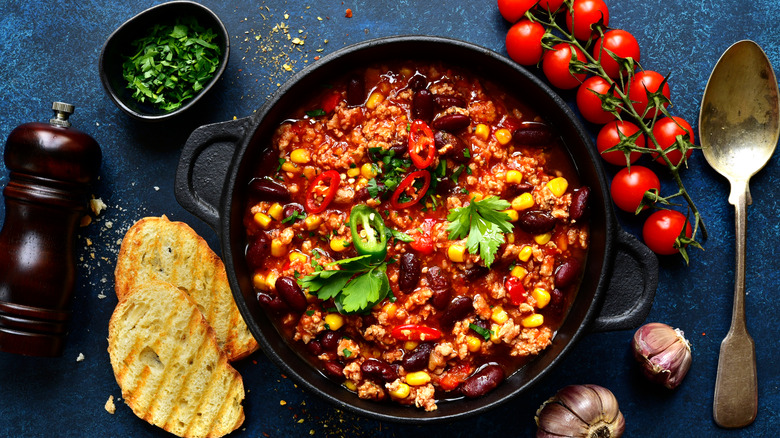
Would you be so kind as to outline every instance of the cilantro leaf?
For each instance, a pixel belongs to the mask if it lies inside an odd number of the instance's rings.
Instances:
[[[397,230],[388,227],[387,229],[386,229],[390,236],[394,238],[399,241],[409,243],[414,241],[415,239],[410,236],[407,234]]]
[[[490,267],[494,261],[498,248],[504,241],[504,233],[512,232],[513,226],[509,221],[509,216],[502,211],[510,207],[510,203],[495,196],[491,196],[479,201],[472,200],[468,206],[452,209],[446,218],[451,222],[447,228],[449,232],[449,239],[455,240],[467,237],[466,245],[469,253],[478,254],[484,261],[486,267]]]
[[[371,264],[369,255],[355,257],[336,261],[328,264],[328,266],[338,266],[342,269],[321,270],[297,280],[298,284],[303,288],[307,288],[311,292],[316,293],[318,297],[323,300],[334,299],[338,312],[346,314],[365,312],[389,295],[391,290],[386,272],[386,263]]]
[[[343,288],[339,301],[343,308],[344,312],[348,314],[368,310],[387,296],[388,292],[390,291],[389,280],[386,274],[386,265],[383,263],[378,266],[372,268],[367,272],[356,277]]]

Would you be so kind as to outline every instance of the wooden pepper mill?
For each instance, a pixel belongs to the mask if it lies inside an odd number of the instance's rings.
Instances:
[[[5,218],[0,235],[0,351],[33,356],[60,356],[63,350],[75,281],[75,232],[87,208],[91,184],[98,176],[102,155],[99,145],[88,135],[72,128],[68,118],[75,108],[70,104],[55,102],[52,106],[56,116],[47,123],[27,123],[15,128],[8,137],[4,153],[5,164],[10,172],[9,181],[3,192],[5,200]]]

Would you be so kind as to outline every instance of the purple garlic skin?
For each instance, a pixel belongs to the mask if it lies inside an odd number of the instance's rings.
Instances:
[[[594,438],[618,438],[622,436],[625,430],[625,418],[619,409],[618,402],[611,391],[598,385],[590,384],[586,385],[573,385],[567,386],[558,391],[554,396],[542,404],[535,416],[537,427],[536,438],[552,438],[571,437]]]
[[[682,331],[665,324],[656,322],[646,324],[637,330],[633,339],[633,350],[634,356],[641,366],[643,374],[651,381],[661,384],[667,388],[674,389],[681,383],[691,366],[692,358],[690,343],[686,340]]]

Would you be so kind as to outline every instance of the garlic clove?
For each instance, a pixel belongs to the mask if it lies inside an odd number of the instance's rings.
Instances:
[[[690,343],[686,340],[682,331],[661,323],[648,323],[637,330],[634,336],[633,343],[634,356],[642,367],[642,372],[650,380],[661,384],[670,389],[677,388],[690,368],[692,361]]]
[[[538,428],[536,438],[554,437],[613,438],[621,437],[625,429],[625,420],[619,409],[617,401],[611,391],[597,385],[571,385],[561,389],[557,394],[541,405],[535,417]]]

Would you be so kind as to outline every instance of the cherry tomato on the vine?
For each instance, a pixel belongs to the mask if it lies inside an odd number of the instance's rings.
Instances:
[[[536,65],[541,59],[543,54],[542,39],[545,33],[545,27],[537,22],[533,22],[527,19],[522,19],[510,28],[506,37],[506,46],[508,54],[514,61],[522,65]]]
[[[690,238],[692,234],[692,230],[690,222],[686,220],[686,216],[679,212],[674,210],[659,210],[650,215],[644,223],[642,233],[644,242],[654,253],[662,255],[670,255],[679,252],[679,249],[674,247],[674,242],[681,234],[685,225],[685,236]]]
[[[678,135],[683,136],[689,136],[688,140],[693,144],[693,130],[688,122],[680,117],[673,116],[672,118],[667,117],[657,120],[652,131],[660,147],[665,150],[676,143],[676,138]],[[665,153],[671,164],[678,165],[682,159],[682,151],[675,149]],[[665,164],[665,161],[661,155],[657,153],[653,155],[658,163]],[[693,151],[692,149],[688,149],[686,153],[686,158],[690,157]]]
[[[572,89],[578,86],[585,80],[586,74],[582,73],[574,75],[569,71],[570,62],[572,59],[572,47],[577,60],[585,62],[585,55],[579,48],[565,43],[560,43],[553,46],[553,50],[546,52],[543,57],[542,65],[542,69],[545,75],[552,85],[561,89]]]
[[[628,121],[616,121],[608,123],[602,127],[597,136],[596,143],[597,148],[604,160],[612,164],[622,166],[626,166],[626,159],[624,153],[617,151],[603,153],[604,151],[617,145],[620,141],[620,136],[618,132],[622,133],[625,137],[630,137],[640,130],[638,126]],[[630,152],[629,157],[629,163],[635,163],[641,156],[641,152]],[[636,139],[635,144],[639,147],[645,147],[645,137],[641,133]]]
[[[605,32],[603,37],[596,41],[593,50],[593,57],[601,62],[602,67],[608,76],[615,78],[619,77],[621,73],[619,64],[610,55],[607,50],[620,58],[633,58],[634,62],[639,62],[640,58],[640,47],[635,37],[630,33],[623,30],[616,29]]]
[[[604,124],[616,118],[614,114],[603,109],[601,99],[598,95],[604,95],[608,93],[610,89],[610,84],[605,80],[599,76],[592,76],[585,80],[579,87],[576,96],[577,105],[583,117],[590,122],[598,124]]]
[[[632,106],[641,117],[644,114],[644,118],[653,118],[659,113],[658,109],[654,108],[644,113],[649,106],[648,93],[657,93],[661,88],[661,92],[666,99],[670,99],[670,90],[669,85],[661,74],[654,71],[647,70],[643,70],[634,75],[629,86],[629,99],[633,102]],[[664,102],[663,106],[667,107],[669,102]],[[660,87],[663,82],[663,88]]]
[[[531,8],[537,3],[537,0],[497,0],[498,9],[504,19],[512,23],[516,22]]]
[[[604,27],[608,26],[609,20],[609,12],[607,7],[603,0],[574,0],[571,11],[566,11],[566,24],[569,31],[579,40],[588,40],[599,34],[594,32],[591,26],[602,20]]]
[[[538,5],[537,3],[537,8],[543,11],[548,11],[554,12],[558,10],[563,4],[564,0],[539,0]]]
[[[653,171],[645,167],[637,165],[622,169],[615,175],[610,187],[610,192],[613,200],[617,207],[624,211],[634,213],[637,209],[644,196],[645,192],[651,189],[660,190],[660,181]],[[643,209],[648,208],[645,205]]]

